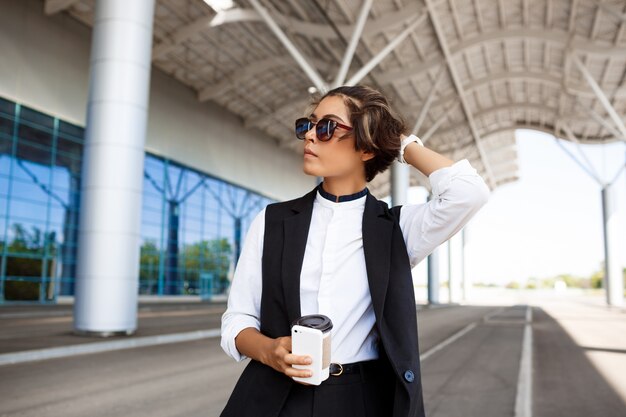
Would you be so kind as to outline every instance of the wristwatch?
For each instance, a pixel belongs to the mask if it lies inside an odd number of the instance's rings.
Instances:
[[[397,160],[401,163],[407,163],[404,159],[404,151],[407,145],[413,142],[417,142],[420,146],[424,146],[424,145],[420,138],[413,134],[411,134],[403,139],[401,143],[401,146],[399,154]]]

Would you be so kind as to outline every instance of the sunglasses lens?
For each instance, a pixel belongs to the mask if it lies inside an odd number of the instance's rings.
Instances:
[[[306,133],[310,130],[311,126],[311,122],[307,119],[306,118],[302,118],[295,121],[295,129],[296,137],[302,141],[305,137]]]
[[[316,132],[317,138],[321,141],[329,141],[332,136],[334,132],[336,125],[332,120],[326,119],[321,119],[316,126]]]

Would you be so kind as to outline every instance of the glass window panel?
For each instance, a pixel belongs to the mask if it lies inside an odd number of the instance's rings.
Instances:
[[[11,192],[11,198],[18,198],[26,200],[31,200],[40,201],[44,204],[48,198],[48,194],[37,184],[31,181],[21,181],[15,180],[13,184]],[[39,180],[44,184],[48,183],[48,178],[40,178]]]
[[[184,243],[192,245],[195,244],[201,240],[201,236],[199,232],[195,231],[186,231],[184,235]]]
[[[20,122],[25,123],[45,129],[52,130],[54,125],[54,119],[50,116],[26,106],[21,106],[20,111]]]
[[[82,161],[81,157],[75,157],[71,155],[66,154],[62,152],[57,152],[56,157],[54,163],[56,166],[71,172],[80,173]]]
[[[0,116],[13,116],[14,114],[15,107],[15,103],[11,101],[6,100],[2,98],[0,98]]]
[[[140,279],[140,293],[157,294],[161,252],[159,246],[163,232],[168,239],[167,217],[163,226],[163,189],[169,198],[185,199],[179,206],[178,249],[171,254],[178,257],[177,267],[172,276],[180,293],[198,294],[200,274],[213,274],[215,278],[213,288],[218,292],[224,291],[228,284],[227,277],[233,258],[234,221],[228,210],[242,214],[242,235],[246,233],[250,223],[259,210],[272,201],[255,193],[199,172],[172,161],[167,161],[154,155],[146,154],[144,165],[145,172],[141,230],[142,236]],[[11,205],[11,213],[17,217],[12,222],[22,224],[22,240],[31,242],[24,249],[30,254],[41,252],[44,246],[43,225],[46,214],[46,204],[19,200],[19,197],[32,199],[33,194],[43,203],[47,202],[48,195],[37,186],[21,167],[15,166],[15,177],[25,180]],[[67,205],[79,203],[76,198],[71,199],[70,193],[77,197],[79,190],[70,191],[70,175],[80,176],[82,144],[85,129],[59,120],[56,166],[52,180],[52,191]],[[22,108],[24,124],[20,132],[25,138],[35,143],[20,142],[19,154],[25,167],[43,183],[49,184],[49,150],[36,144],[50,145],[52,118],[28,108]],[[69,233],[64,262],[75,262],[77,215],[74,206],[68,219],[62,203],[52,198],[48,233],[54,232],[54,244],[48,248],[53,252],[62,251],[63,233]],[[5,152],[11,149],[12,130],[5,136]],[[0,191],[7,188],[8,178],[0,179]],[[8,167],[9,159],[0,157],[0,167]],[[73,280],[74,270],[68,267],[64,274]],[[164,182],[164,173],[167,168],[169,187]],[[195,187],[204,178],[208,186]],[[14,105],[7,101],[4,106],[10,111]],[[20,217],[33,217],[39,221],[26,220]],[[3,108],[0,101],[0,121]],[[12,120],[6,125],[12,129]],[[10,236],[17,236],[14,230]]]
[[[8,160],[12,154],[13,150],[12,148],[13,144],[13,140],[10,136],[2,135],[4,134],[0,133],[0,159],[6,159]],[[5,171],[0,171],[0,172],[4,172],[9,173],[8,169]]]
[[[9,183],[10,181],[8,177],[6,176],[0,175],[0,197],[4,197],[8,196]],[[0,159],[0,171],[2,168],[2,162]]]
[[[25,201],[14,198],[9,201],[10,207],[10,216],[14,219],[19,219],[19,221],[34,220],[45,221],[47,207],[46,202],[39,202]]]
[[[16,156],[21,159],[25,161],[29,161],[31,163],[36,163],[41,165],[45,165],[49,166],[51,163],[51,149],[40,145],[35,144],[25,141],[18,141]]]
[[[185,199],[184,204],[186,207],[193,208],[197,210],[201,209],[202,205],[202,197],[201,188],[197,188]]]
[[[162,209],[163,201],[162,197],[148,194],[144,193],[142,200],[142,202],[143,206],[147,208],[148,207],[153,209],[159,211]]]
[[[142,221],[142,225],[144,225],[148,227],[156,227],[160,229],[163,227],[160,216],[155,213],[146,213],[144,210]]]
[[[46,128],[35,125],[28,123],[23,123],[22,120],[18,127],[18,135],[19,141],[26,140],[32,143],[42,146],[46,148],[51,148],[53,143],[53,133],[51,129]]]
[[[42,266],[42,260],[38,258],[7,256],[6,272],[7,280],[5,283],[4,294],[6,300],[15,301],[34,301],[39,299],[40,285]]]
[[[75,159],[81,159],[82,154],[83,150],[83,145],[74,141],[69,140],[59,137],[57,140],[57,152],[64,155],[64,156],[71,157]]]
[[[56,166],[53,168],[52,183],[52,189],[65,203],[69,202],[70,177],[69,173],[66,169],[57,167]]]
[[[11,140],[13,136],[14,122],[13,118],[7,117],[6,117],[0,114],[0,138]]]
[[[194,219],[198,219],[198,221],[201,217],[201,208],[199,207],[194,206],[190,206],[187,204],[183,204],[182,206],[184,215],[187,217]]]
[[[1,247],[2,249],[5,236],[6,228],[6,219],[4,215],[0,215],[0,249]],[[0,203],[5,204],[4,202],[0,201]]]
[[[84,128],[63,121],[59,121],[59,135],[67,139],[71,139],[77,142],[84,142]]]
[[[183,227],[182,230],[184,230],[185,236],[192,234],[196,235],[199,237],[203,226],[201,222],[192,220],[190,219],[186,219]]]
[[[11,220],[8,231],[8,249],[10,253],[18,254],[43,255],[43,250],[45,224],[41,222],[30,221],[26,220]]]
[[[141,229],[141,234],[144,239],[150,239],[156,241],[154,242],[159,242],[161,238],[161,227],[157,226],[149,225],[145,225],[147,224],[143,223]]]
[[[51,204],[49,217],[49,221],[54,224],[59,225],[63,225],[65,221],[66,213],[66,208],[62,207],[56,202]]]
[[[47,178],[47,173],[49,169],[49,165],[43,165],[34,163],[24,160],[15,160],[13,166],[13,178],[19,180],[26,182],[32,182],[31,174],[40,179]]]

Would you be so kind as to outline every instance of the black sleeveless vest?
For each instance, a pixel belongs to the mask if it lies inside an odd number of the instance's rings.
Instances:
[[[363,246],[369,285],[380,342],[380,358],[388,362],[395,374],[395,393],[392,417],[425,417],[424,410],[418,345],[416,311],[411,271],[406,247],[399,224],[400,205],[389,209],[387,204],[367,193],[362,222]],[[312,214],[313,204],[317,191],[317,187],[304,196],[290,201],[270,204],[266,208],[264,241],[262,261],[262,291],[260,321],[261,333],[272,338],[290,335],[290,323],[300,316],[300,276]],[[289,377],[255,360],[251,360],[240,377],[220,417],[277,417],[292,386],[296,383]]]

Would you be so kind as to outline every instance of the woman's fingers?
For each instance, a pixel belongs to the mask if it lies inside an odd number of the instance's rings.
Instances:
[[[308,365],[312,363],[312,361],[310,357],[305,355],[286,354],[283,359],[287,364],[294,365],[294,364],[301,365]]]
[[[288,376],[293,377],[307,378],[312,376],[312,372],[310,370],[293,368],[292,366],[287,366],[284,372],[284,374]]]
[[[289,377],[294,377],[307,378],[312,376],[312,372],[307,369],[298,369],[293,367],[292,365],[310,365],[312,360],[308,355],[295,355],[291,353],[292,343],[291,337],[281,337],[276,340],[274,352],[274,363],[273,367],[278,370],[279,370]]]

